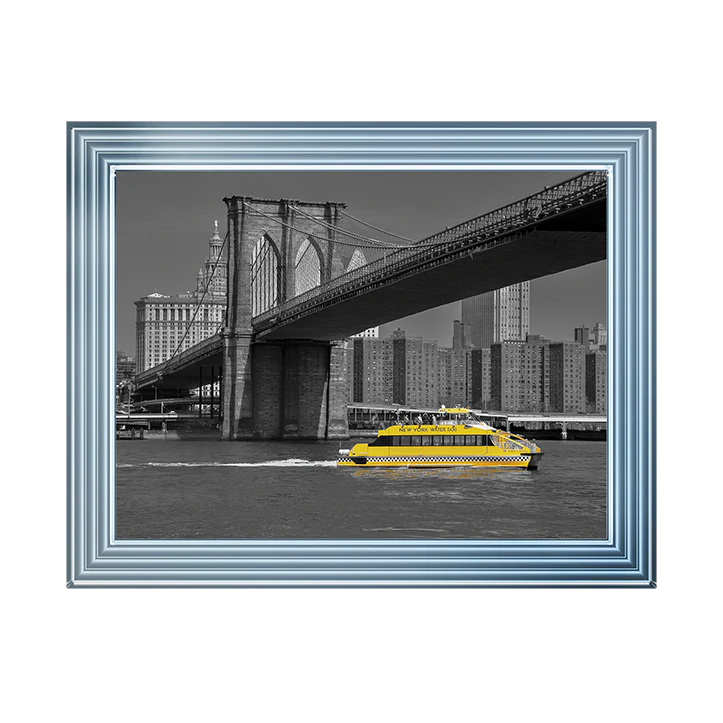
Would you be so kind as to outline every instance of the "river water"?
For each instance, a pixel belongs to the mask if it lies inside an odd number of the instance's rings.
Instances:
[[[540,445],[545,453],[538,470],[456,468],[426,470],[337,468],[334,461],[340,446],[349,448],[350,442],[252,442],[125,440],[117,442],[116,497],[116,538],[121,539],[455,539],[597,539],[606,538],[606,443],[577,441],[546,441]]]

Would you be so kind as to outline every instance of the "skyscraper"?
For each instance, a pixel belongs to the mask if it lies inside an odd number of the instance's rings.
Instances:
[[[196,289],[174,296],[153,293],[135,302],[136,310],[136,352],[137,374],[165,361],[174,355],[215,334],[223,323],[226,306],[227,280],[227,263],[222,254],[223,241],[220,237],[216,222],[214,232],[209,241],[209,250],[205,265],[199,269]]]
[[[454,321],[453,340],[453,349],[458,350],[472,348],[471,333],[471,329],[469,324],[456,320]]]
[[[585,326],[574,328],[574,338],[575,342],[582,344],[584,348],[586,353],[589,351],[590,340],[590,336],[589,329]]]
[[[524,282],[465,299],[462,303],[462,323],[470,326],[471,345],[475,348],[489,348],[495,343],[510,340],[524,341],[529,331],[530,283]]]

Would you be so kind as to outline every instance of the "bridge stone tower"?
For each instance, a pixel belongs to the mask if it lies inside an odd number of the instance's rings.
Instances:
[[[224,347],[222,395],[223,411],[222,440],[263,439],[348,439],[347,409],[346,347],[344,342],[320,342],[308,339],[268,342],[254,337],[253,318],[345,272],[344,260],[334,242],[343,204],[280,200],[235,196],[223,199],[227,205],[229,235],[227,308],[226,325],[222,332]]]

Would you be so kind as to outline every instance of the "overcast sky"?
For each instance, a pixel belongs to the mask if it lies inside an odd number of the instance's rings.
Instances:
[[[117,349],[135,355],[135,300],[156,291],[171,295],[195,288],[197,271],[206,258],[214,220],[218,220],[222,238],[226,228],[226,208],[222,197],[234,195],[344,202],[350,214],[402,236],[419,239],[519,199],[579,173],[505,171],[331,172],[197,172],[120,171],[117,175],[116,252]],[[606,321],[606,262],[602,262],[531,281],[531,332],[556,340],[573,339],[573,327]],[[461,301],[383,325],[381,337],[401,326],[409,336],[421,336],[451,347],[454,319],[461,319]]]

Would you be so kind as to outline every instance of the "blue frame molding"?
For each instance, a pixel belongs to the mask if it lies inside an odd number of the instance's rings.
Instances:
[[[655,586],[655,176],[655,123],[149,123],[69,122],[67,129],[68,175],[68,481],[67,579],[69,587],[309,586],[445,586]],[[118,541],[114,533],[114,331],[115,172],[119,169],[198,170],[310,169],[446,169],[608,170],[608,316],[609,334],[608,535],[606,540],[413,540],[283,540]]]

